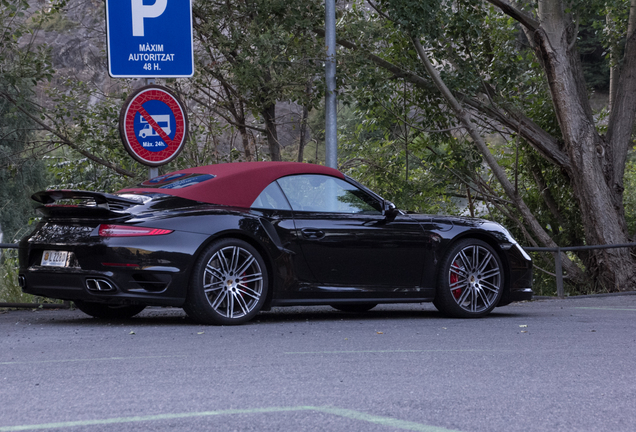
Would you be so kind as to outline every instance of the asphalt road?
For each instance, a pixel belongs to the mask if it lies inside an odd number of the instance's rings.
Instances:
[[[107,322],[90,318],[77,311],[12,311],[0,313],[0,432],[23,430],[114,431],[437,431],[636,431],[636,295],[536,301],[502,307],[483,320],[444,319],[431,305],[383,305],[363,315],[342,314],[328,307],[280,308],[260,314],[253,323],[237,327],[200,326],[190,321],[180,309],[151,308],[134,319]]]

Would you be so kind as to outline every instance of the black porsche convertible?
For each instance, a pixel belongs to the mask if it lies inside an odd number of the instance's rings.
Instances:
[[[166,174],[113,194],[71,190],[50,190],[33,194],[42,218],[33,232],[22,240],[19,247],[20,268],[19,281],[25,293],[73,301],[80,310],[97,318],[131,317],[150,305],[182,307],[193,320],[206,324],[241,324],[273,306],[328,305],[345,312],[364,312],[381,303],[432,302],[444,314],[454,317],[480,317],[509,302],[532,299],[532,260],[501,225],[483,219],[413,214],[396,209],[394,205],[335,169],[304,163],[274,162],[248,162],[203,166]]]

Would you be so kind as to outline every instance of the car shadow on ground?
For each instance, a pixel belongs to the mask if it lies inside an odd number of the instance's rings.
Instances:
[[[268,311],[262,311],[253,319],[244,325],[288,324],[286,323],[345,321],[353,322],[370,321],[400,321],[417,319],[432,321],[453,321],[458,319],[448,317],[440,313],[431,305],[381,305],[376,308],[366,312],[358,313],[340,312],[328,306],[308,307],[278,307]],[[49,325],[68,325],[95,326],[99,327],[107,325],[166,326],[202,326],[193,320],[180,308],[149,307],[135,317],[122,319],[106,319],[90,317],[77,310],[41,311],[36,312],[38,324],[45,322]],[[479,319],[512,318],[517,318],[527,315],[521,311],[507,312],[497,309],[489,315]]]

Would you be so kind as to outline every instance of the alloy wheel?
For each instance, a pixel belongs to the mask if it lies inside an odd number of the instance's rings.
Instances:
[[[472,244],[461,249],[454,257],[448,273],[448,288],[454,300],[461,309],[471,313],[479,313],[490,309],[498,299],[502,286],[502,273],[499,262],[490,250],[480,245]]]
[[[264,281],[263,272],[259,263],[252,253],[239,246],[234,245],[221,248],[212,255],[205,267],[203,274],[203,288],[204,294],[213,310],[221,316],[230,319],[242,318],[250,313],[257,305],[263,293]]]

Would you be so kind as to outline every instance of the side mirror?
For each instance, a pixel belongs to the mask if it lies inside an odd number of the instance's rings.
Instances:
[[[382,214],[389,220],[393,220],[399,213],[399,211],[393,203],[387,200],[383,200],[383,209]]]

